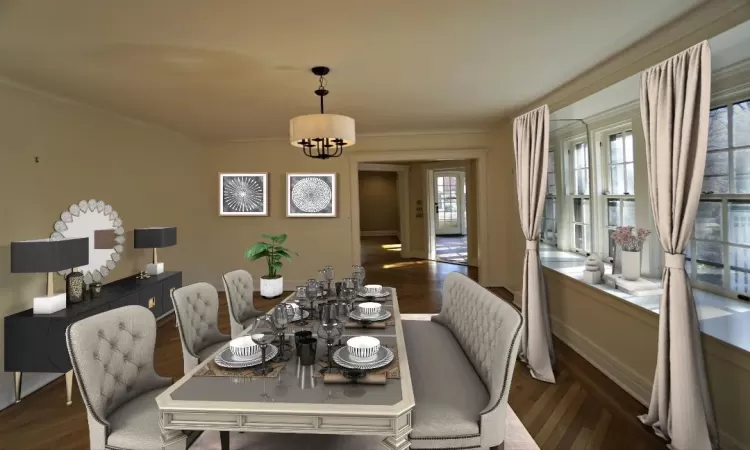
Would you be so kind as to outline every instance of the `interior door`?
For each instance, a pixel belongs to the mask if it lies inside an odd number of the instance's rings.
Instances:
[[[446,171],[441,171],[434,174],[435,203],[434,207],[435,218],[435,235],[463,234],[465,209],[464,203],[464,175],[462,172]]]

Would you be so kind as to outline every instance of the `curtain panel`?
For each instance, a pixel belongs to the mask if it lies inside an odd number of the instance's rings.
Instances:
[[[551,383],[555,382],[553,367],[555,358],[551,334],[549,312],[538,248],[538,241],[547,186],[548,145],[549,139],[549,107],[545,105],[514,119],[513,125],[514,147],[516,165],[515,170],[519,212],[521,225],[526,241],[526,248],[524,260],[522,298],[523,330],[520,353],[521,358],[528,366],[533,377],[539,380]]]
[[[709,44],[705,41],[645,71],[641,76],[640,106],[645,137],[650,199],[658,239],[665,254],[665,263],[662,278],[663,293],[660,302],[657,363],[649,410],[641,420],[670,442],[671,448],[681,450],[718,449],[718,436],[707,381],[705,364],[696,308],[689,279],[685,269],[685,250],[691,236],[701,194],[707,149],[711,76],[711,60]]]

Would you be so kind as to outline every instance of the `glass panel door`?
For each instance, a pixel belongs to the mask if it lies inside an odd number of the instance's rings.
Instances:
[[[462,234],[464,225],[464,185],[463,174],[459,172],[436,172],[434,177],[435,193],[435,215],[436,217],[435,228],[436,235]]]

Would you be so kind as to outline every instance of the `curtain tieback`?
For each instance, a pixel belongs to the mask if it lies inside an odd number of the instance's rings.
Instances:
[[[665,253],[665,268],[671,268],[675,269],[684,270],[685,266],[685,255],[680,253],[681,254],[675,254]]]
[[[537,250],[538,248],[538,241],[536,240],[527,240],[526,243],[526,250]]]

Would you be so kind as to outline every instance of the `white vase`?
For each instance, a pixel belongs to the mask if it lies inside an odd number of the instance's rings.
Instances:
[[[283,291],[283,277],[279,276],[278,278],[271,278],[261,277],[260,282],[260,293],[263,298],[276,298],[282,295]]]
[[[622,264],[622,275],[625,280],[634,281],[639,279],[641,274],[641,252],[623,251],[621,252]]]

